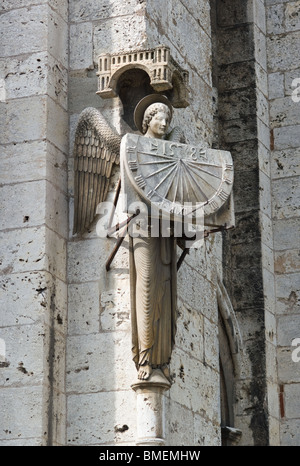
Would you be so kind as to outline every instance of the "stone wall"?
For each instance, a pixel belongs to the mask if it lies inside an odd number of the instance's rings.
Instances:
[[[299,56],[300,36],[300,2],[267,0],[266,5],[267,31],[267,55],[269,87],[270,131],[271,151],[272,211],[274,246],[274,257],[275,290],[273,304],[276,311],[275,336],[277,344],[276,352],[278,377],[278,417],[280,421],[280,443],[286,445],[300,445],[300,414],[298,401],[300,390],[300,362],[293,361],[292,353],[295,348],[291,342],[300,335],[299,285],[300,281],[299,268],[299,174],[300,118],[299,86],[300,70]]]
[[[2,150],[0,159],[1,221],[0,279],[1,307],[1,337],[5,344],[5,352],[1,359],[1,400],[2,410],[0,436],[2,445],[15,445],[65,444],[65,393],[65,336],[67,328],[66,244],[68,225],[67,176],[68,132],[67,100],[68,66],[68,1],[7,1],[1,3],[1,51],[0,65],[1,109],[0,113]]]

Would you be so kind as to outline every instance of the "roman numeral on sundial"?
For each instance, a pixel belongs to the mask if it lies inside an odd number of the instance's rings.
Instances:
[[[228,193],[227,193],[223,190],[221,189],[220,191],[215,194],[222,200],[225,201],[228,197]]]
[[[135,177],[135,180],[137,184],[140,188],[144,188],[146,185],[146,183],[144,179],[141,175],[139,175]]]
[[[138,169],[138,165],[136,160],[132,160],[128,161],[129,168],[133,171],[139,170]]]

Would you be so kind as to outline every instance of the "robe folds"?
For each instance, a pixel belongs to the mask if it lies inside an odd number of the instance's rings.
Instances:
[[[141,365],[148,364],[153,368],[158,368],[166,365],[170,362],[171,354],[175,342],[177,311],[177,292],[176,287],[177,279],[176,256],[176,241],[174,237],[149,237],[130,238],[130,273],[131,307],[132,343],[133,359],[138,369]]]

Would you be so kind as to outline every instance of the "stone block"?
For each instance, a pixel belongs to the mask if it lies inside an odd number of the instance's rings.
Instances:
[[[93,68],[93,51],[92,36],[93,38],[92,29],[92,23],[81,23],[77,24],[71,24],[70,29],[70,70],[80,69],[78,70]]]
[[[26,387],[10,388],[3,390],[1,396],[2,400],[1,433],[1,438],[6,441],[10,441],[10,439],[20,439],[41,438],[43,434],[42,426],[43,408],[43,386],[34,386],[32,387]],[[27,422],[23,422],[25,418]]]
[[[300,315],[295,314],[292,319],[288,316],[280,316],[278,319],[278,346],[287,347],[291,347],[292,340],[296,338],[300,338]]]
[[[128,388],[136,377],[136,371],[135,366],[132,360],[131,349],[131,332],[109,332],[98,334],[75,335],[69,338],[67,350],[67,392],[73,392],[82,393],[119,390]]]
[[[95,333],[99,331],[99,314],[100,310],[99,299],[99,286],[97,282],[88,282],[83,284],[69,285],[68,292],[68,331],[69,335],[84,334]]]
[[[265,214],[264,213],[260,213],[261,238],[262,242],[262,243],[268,247],[268,248],[273,249],[273,224],[271,219]]]
[[[63,108],[50,98],[47,98],[47,139],[60,150],[64,153],[68,155],[69,144],[69,140],[68,113]]]
[[[64,20],[62,18],[56,11],[49,8],[48,11],[48,50],[51,55],[55,58],[60,65],[67,69],[69,62],[69,30],[67,22]]]
[[[299,122],[299,102],[294,102],[290,95],[289,97],[284,97],[275,99],[270,102],[270,123],[272,128],[297,125]]]
[[[101,288],[100,303],[100,326],[103,331],[123,331],[130,332],[130,292],[129,273],[118,276],[109,273],[107,286]]]
[[[208,366],[205,366],[200,362],[183,351],[178,348],[174,348],[172,355],[171,364],[170,368],[172,377],[174,382],[170,390],[170,399],[177,402],[196,413],[200,414],[204,408],[208,418],[212,420],[219,420],[219,393],[216,389],[219,385],[219,374],[213,369]]]
[[[283,314],[287,313],[291,314],[300,312],[300,273],[292,273],[294,274],[281,275],[275,277],[276,283],[277,302],[276,304],[277,314]]]
[[[16,325],[12,327],[1,328],[1,336],[4,340],[6,345],[6,356],[5,367],[2,368],[0,376],[0,387],[19,386],[32,386],[42,384],[44,375],[44,366],[42,357],[44,345],[44,327],[39,321],[38,323],[29,325]]]
[[[260,206],[261,212],[265,214],[271,218],[272,214],[272,208],[271,204],[272,200],[271,185],[271,181],[269,177],[264,173],[261,170],[259,173],[259,196]]]
[[[222,120],[226,119],[227,120],[237,119],[238,118],[256,114],[256,94],[253,88],[247,87],[249,88],[237,89],[232,89],[227,91],[222,92],[219,96],[219,116]]]
[[[269,124],[267,124],[264,122],[259,118],[257,118],[257,135],[259,142],[263,144],[267,149],[270,149],[270,131]],[[268,114],[268,112],[266,109],[266,114]]]
[[[67,0],[18,0],[17,8],[32,6],[34,5],[47,4],[53,9],[57,11],[62,17],[66,22],[68,19],[68,4]],[[16,8],[16,4],[15,0],[3,0],[3,1],[0,7],[0,11],[7,11]]]
[[[274,220],[274,249],[277,250],[296,249],[299,247],[300,223],[299,218],[285,218],[287,219]]]
[[[300,68],[295,68],[297,69],[288,70],[284,73],[285,85],[285,95],[291,95],[295,93],[296,93],[297,98],[300,94],[300,88],[299,90],[300,84],[299,80],[300,74]]]
[[[255,71],[256,85],[259,90],[264,94],[264,96],[268,97],[268,75],[265,69],[263,69],[259,63],[255,61]]]
[[[269,270],[264,267],[263,267],[262,271],[263,277],[264,299],[265,307],[266,311],[270,311],[271,313],[275,312],[276,306],[276,297],[275,299],[276,294],[274,277],[274,273],[273,270]],[[273,265],[271,264],[270,268],[272,269]]]
[[[253,29],[253,25],[249,24],[245,24],[235,28],[235,34],[232,34],[232,29],[225,29],[219,31],[219,49],[220,65],[234,63],[251,60],[254,58]]]
[[[71,2],[69,7],[70,9],[70,22],[91,21],[101,20],[117,16],[121,16],[130,15],[135,13],[138,14],[144,8],[140,1],[136,0],[129,0],[124,3],[117,0],[111,0],[108,5],[107,0],[101,0],[96,3],[92,0],[80,0],[75,2]]]
[[[98,86],[98,79],[96,75],[96,70],[88,71],[90,72],[85,71],[79,74],[70,74],[69,79],[69,108],[71,113],[79,113],[87,107],[98,107],[110,104],[111,106],[111,102],[109,99],[105,100],[100,99],[96,94]],[[73,147],[73,140],[72,142],[72,149]]]
[[[45,199],[46,185],[45,181],[35,181],[37,182],[24,183],[20,183],[16,185],[7,185],[0,188],[0,194],[3,200],[5,200],[0,207],[0,229],[11,228],[9,229],[38,226],[45,222],[45,203],[41,200]],[[36,198],[42,202],[37,203]]]
[[[228,144],[234,143],[241,142],[245,140],[249,140],[256,139],[257,135],[257,119],[253,117],[248,117],[247,120],[241,119],[237,119],[223,122],[223,129],[224,141]]]
[[[268,59],[269,71],[272,72],[290,70],[290,69],[299,68],[300,64],[300,57],[298,53],[299,48],[300,44],[300,32],[296,31],[288,34],[281,34],[277,35],[269,36],[267,40],[268,55]]]
[[[146,27],[145,22],[145,17],[137,15],[126,15],[128,16],[117,17],[93,23],[93,34],[94,60],[96,63],[98,55],[102,53],[120,53],[147,47],[146,42],[146,36],[145,31]],[[113,31],[113,38],[109,36],[108,31]],[[86,45],[82,53],[86,54]],[[91,57],[89,53],[87,57]]]
[[[220,351],[219,347],[218,330],[215,322],[211,322],[209,319],[204,317],[204,331],[203,338],[204,364],[212,368],[214,368],[217,372],[219,369],[219,351]]]
[[[274,416],[269,416],[268,420],[269,424],[269,445],[272,446],[279,446],[280,444],[280,423],[278,419],[273,417]]]
[[[291,126],[287,126],[274,129],[274,146],[275,150],[279,150],[293,148],[299,148],[300,144],[300,125],[295,125]]]
[[[295,217],[299,216],[300,197],[300,193],[298,188],[299,184],[299,177],[285,178],[287,179],[274,180],[272,184],[273,204],[272,209],[273,219],[282,219],[291,217]]]
[[[254,26],[254,37],[255,55],[255,59],[260,65],[263,69],[267,71],[267,55],[266,40],[266,36],[256,24]]]
[[[35,95],[47,94],[47,68],[48,56],[47,52],[38,52],[25,56],[1,59],[0,62],[0,73],[1,77],[5,82],[6,99],[19,98]]]
[[[13,230],[0,233],[1,242],[0,251],[0,270],[3,274],[33,271],[39,271],[44,270],[46,262],[45,249],[45,227],[40,227],[38,228],[26,228],[19,230]]]
[[[285,18],[285,32],[295,31],[299,30],[300,26],[300,4],[299,0],[297,1],[291,1],[284,5],[285,7],[285,12],[284,10]]]
[[[218,87],[220,93],[230,90],[253,86],[255,82],[255,65],[251,59],[249,61],[233,63],[226,63],[222,64],[219,68],[219,80]]]
[[[257,89],[256,94],[256,100],[257,110],[256,108],[258,118],[267,126],[269,126],[269,102],[262,92],[261,90]],[[269,134],[268,132],[268,137],[266,145],[266,147],[269,147]],[[260,137],[260,129],[258,132],[258,136]]]
[[[1,142],[4,143],[16,143],[26,141],[31,141],[46,138],[46,123],[47,101],[48,100],[46,96],[33,96],[35,97],[17,99],[11,100],[2,105],[2,116],[3,120]]]
[[[284,73],[280,72],[276,72],[274,73],[270,73],[268,76],[268,83],[269,99],[277,99],[285,96],[285,84]]]
[[[283,274],[296,272],[300,272],[300,253],[299,249],[295,250],[291,250],[280,252],[276,252],[275,255],[275,272],[278,274]]]
[[[205,417],[205,414],[195,414],[194,419],[194,446],[221,446],[221,430],[219,424],[210,420]]]
[[[218,24],[222,27],[228,27],[237,25],[243,23],[248,23],[253,22],[253,4],[252,0],[247,0],[242,2],[242,3],[238,0],[219,0],[218,5],[217,14],[217,18]]]
[[[17,183],[47,179],[55,183],[60,189],[65,190],[67,177],[66,166],[66,158],[64,154],[51,144],[44,141],[28,141],[23,143],[11,144],[4,147],[0,160],[0,180],[1,184]]]
[[[285,348],[278,348],[277,353],[277,357],[278,375],[279,381],[285,384],[294,383],[300,383],[300,371],[299,362],[294,362],[292,358],[292,352],[297,348],[294,346],[290,346]],[[299,334],[300,336],[300,331]]]
[[[235,208],[235,212],[242,212],[246,210],[255,209],[258,207],[259,203],[258,196],[257,196],[259,180],[258,177],[258,171],[256,169],[252,170],[235,172],[235,176],[233,188]]]
[[[259,140],[258,145],[258,162],[259,170],[264,173],[267,177],[270,177],[271,175],[270,157],[270,153],[266,146],[261,142]]]
[[[299,400],[300,388],[300,383],[294,383],[292,384],[286,384],[284,387],[285,410],[285,414],[288,419],[291,419],[300,418],[300,408],[298,400]]]
[[[271,164],[272,179],[294,176],[300,176],[300,166],[299,162],[300,154],[300,149],[294,148],[296,149],[289,149],[278,151],[273,151],[272,155]]]
[[[185,7],[194,18],[201,26],[210,37],[211,35],[211,31],[210,10],[210,4],[209,0],[202,0],[199,4],[198,0],[181,0],[181,1]]]
[[[68,396],[68,420],[67,441],[67,445],[111,445],[119,443],[132,442],[136,439],[136,396],[132,389],[124,391],[101,392],[90,394],[73,394]],[[114,410],[110,409],[113,405]]]
[[[281,3],[276,3],[278,4],[268,6],[266,10],[267,16],[267,30],[268,34],[280,34],[285,32],[285,15],[284,11],[285,9],[285,5]]]
[[[48,23],[48,9],[47,5],[37,5],[30,8],[19,9],[17,16],[14,10],[12,10],[5,12],[1,15],[1,25],[0,42],[5,45],[2,48],[2,57],[9,57],[43,51],[47,51]]]
[[[287,446],[298,446],[300,443],[300,420],[298,419],[290,419],[283,422],[282,422],[280,430],[280,436],[281,444]]]
[[[182,303],[180,296],[181,294],[179,291],[178,302],[178,318],[177,322],[176,345],[184,351],[191,354],[192,356],[200,361],[204,361],[203,354],[203,337],[204,333],[203,316],[200,312],[189,308],[187,303]]]
[[[194,427],[194,417],[192,412],[174,401],[169,400],[169,398],[165,398],[166,422],[166,445],[171,446],[178,446],[191,445],[191,441],[193,441]]]

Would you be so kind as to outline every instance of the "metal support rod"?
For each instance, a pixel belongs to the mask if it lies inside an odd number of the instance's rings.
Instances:
[[[132,219],[138,215],[139,215],[140,211],[139,209],[138,209],[135,214],[134,214],[130,217],[129,217],[125,220],[120,223],[117,224],[111,228],[107,231],[107,236],[109,236],[118,231],[124,226],[129,224]]]
[[[132,219],[136,217],[140,212],[138,209],[137,212],[130,217],[128,217],[125,221],[120,224],[118,229],[124,225],[125,225],[125,227],[122,231],[119,238],[118,238],[117,242],[112,251],[106,263],[106,271],[109,271],[110,267],[111,264],[123,241],[124,240],[126,231],[129,224],[132,220]]]
[[[186,256],[189,253],[189,249],[191,248],[185,248],[182,253],[178,261],[177,262],[177,271],[178,271],[184,260]]]

